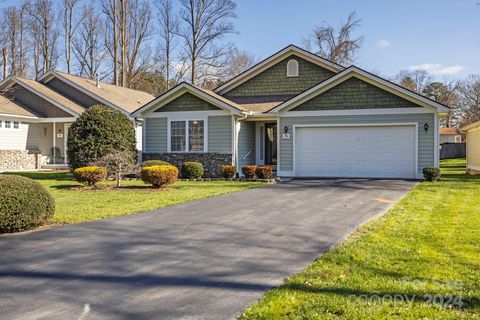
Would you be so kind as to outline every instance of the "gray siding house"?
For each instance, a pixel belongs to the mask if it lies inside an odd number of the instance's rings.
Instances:
[[[2,93],[0,97],[0,171],[29,170],[50,167],[64,166],[69,162],[66,156],[68,131],[72,122],[83,112],[92,105],[102,104],[118,110],[129,116],[136,125],[137,139],[137,148],[141,150],[141,121],[135,122],[130,113],[153,99],[153,95],[140,91],[121,87],[56,71],[50,71],[42,76],[38,81],[15,76],[10,76],[0,83],[0,89]]]
[[[143,159],[162,159],[178,165],[185,161],[202,161],[209,176],[219,176],[222,164],[236,165],[240,175],[242,165],[272,165],[278,176],[297,177],[407,178],[417,179],[422,177],[421,172],[425,166],[439,166],[439,116],[448,111],[447,107],[354,66],[345,68],[295,46],[290,45],[212,91],[206,90],[184,82],[135,111],[132,116],[144,120],[143,140]]]

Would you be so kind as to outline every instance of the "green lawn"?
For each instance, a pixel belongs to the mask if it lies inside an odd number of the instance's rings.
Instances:
[[[281,287],[271,290],[260,301],[243,312],[242,319],[386,319],[480,319],[480,177],[465,177],[465,160],[454,160],[442,161],[442,183],[421,183],[385,215],[361,228],[345,242],[327,253],[299,274],[287,279]]]
[[[200,199],[263,186],[266,183],[256,182],[226,181],[221,180],[211,181],[179,182],[175,185],[169,186],[167,190],[157,190],[150,188],[141,181],[124,181],[122,190],[109,189],[105,190],[81,190],[80,184],[73,180],[71,173],[53,172],[29,172],[19,174],[36,180],[43,184],[51,193],[55,199],[57,209],[51,222],[64,223],[72,223],[90,221],[117,216],[121,216],[160,208]],[[97,185],[101,186],[112,186],[116,183],[108,181]]]

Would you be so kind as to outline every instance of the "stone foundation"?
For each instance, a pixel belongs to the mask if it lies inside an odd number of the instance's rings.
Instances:
[[[221,169],[222,165],[233,165],[233,154],[215,153],[143,153],[142,158],[143,161],[150,160],[162,160],[170,163],[176,166],[180,170],[183,162],[199,162],[203,165],[205,172],[204,177],[213,178],[221,177]]]
[[[5,171],[16,171],[35,170],[40,168],[41,164],[41,154],[39,151],[17,150],[0,150],[0,172]]]

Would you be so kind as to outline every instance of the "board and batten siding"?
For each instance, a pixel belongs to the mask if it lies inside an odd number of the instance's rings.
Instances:
[[[208,116],[207,124],[208,136],[208,148],[207,152],[224,153],[232,153],[232,115],[223,115],[221,116]],[[168,126],[168,117],[146,117],[143,130],[146,130],[145,135],[145,145],[146,149],[142,152],[153,153],[162,153],[167,152],[167,144],[168,134],[167,130]]]
[[[294,117],[280,117],[280,128],[287,126],[291,134],[290,139],[282,139],[280,136],[280,167],[279,171],[286,172],[291,172],[294,170],[293,165],[293,142],[295,138],[293,135],[293,129],[294,125],[319,125],[326,124],[331,125],[342,124],[365,124],[414,123],[418,123],[418,166],[417,171],[421,172],[424,167],[430,166],[434,166],[435,158],[434,154],[435,150],[434,134],[435,128],[434,119],[434,113],[418,113],[414,114],[399,114],[377,115],[343,116],[316,116]],[[430,128],[426,133],[423,126],[426,122]]]
[[[476,128],[478,129],[473,129],[468,132],[466,137],[467,141],[467,169],[475,170],[476,171],[480,171],[480,128]]]
[[[238,135],[238,158],[239,166],[254,165],[256,160],[256,150],[255,137],[256,129],[255,122],[242,121],[240,124],[240,129]]]

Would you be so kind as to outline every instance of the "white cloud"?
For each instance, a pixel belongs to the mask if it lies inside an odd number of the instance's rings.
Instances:
[[[413,65],[407,68],[411,71],[418,70],[424,70],[434,75],[451,75],[456,74],[460,72],[464,69],[464,67],[459,65],[448,66],[444,66],[440,64],[423,64],[419,65]]]
[[[392,44],[388,41],[384,39],[383,39],[376,41],[376,46],[380,48],[386,48],[391,47]]]

